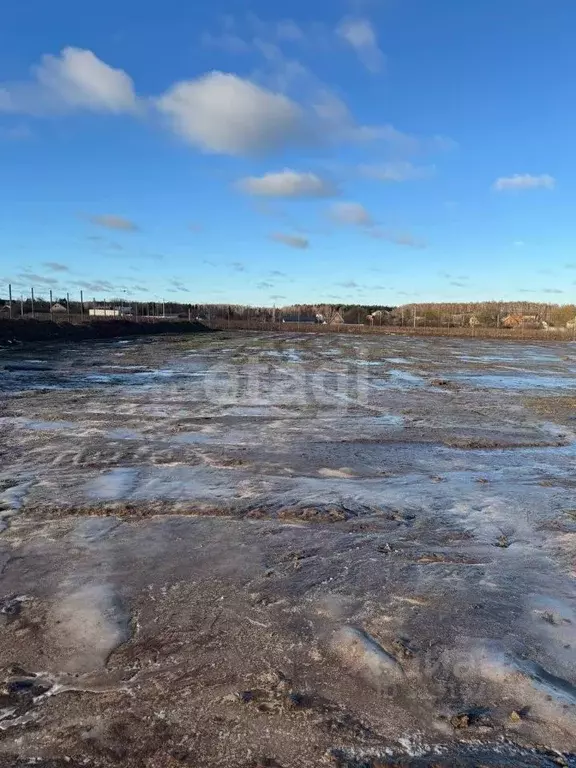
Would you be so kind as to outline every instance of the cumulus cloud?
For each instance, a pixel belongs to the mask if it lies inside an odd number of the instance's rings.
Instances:
[[[132,232],[138,231],[139,227],[132,221],[123,217],[115,215],[90,215],[89,218],[90,222],[98,226],[105,228],[119,231]]]
[[[303,250],[309,248],[309,241],[307,238],[300,236],[281,233],[275,233],[271,235],[271,239],[277,242],[282,243],[292,248]]]
[[[390,182],[401,182],[428,178],[434,174],[435,170],[435,166],[417,166],[407,161],[398,161],[396,162],[388,162],[379,164],[361,165],[359,169],[362,176],[378,180]]]
[[[522,190],[526,190],[542,188],[547,189],[554,189],[556,182],[555,178],[548,174],[544,174],[536,176],[528,174],[517,174],[510,177],[501,177],[496,180],[492,188],[497,191]]]
[[[0,84],[0,111],[19,113],[42,114],[61,111],[86,110],[97,112],[120,113],[135,112],[139,107],[132,79],[123,70],[114,68],[102,61],[90,50],[66,47],[56,56],[48,54],[42,57],[40,64],[32,68],[32,77],[29,81]]]
[[[236,75],[214,71],[197,79],[177,83],[156,101],[156,106],[166,118],[173,129],[186,140],[206,152],[231,155],[261,154],[301,142],[307,133],[303,111],[297,104],[283,94],[270,91]]]
[[[364,227],[370,227],[374,225],[374,221],[370,214],[364,206],[358,203],[352,202],[343,202],[334,204],[331,208],[330,214],[333,219],[339,223],[349,225]]]
[[[68,266],[59,262],[47,261],[48,262],[43,262],[43,266],[55,272],[68,272],[70,271]]]
[[[337,34],[351,46],[364,66],[370,71],[374,73],[380,72],[384,69],[386,62],[385,56],[380,49],[378,44],[376,32],[373,26],[369,20],[364,18],[352,19],[354,18],[347,18],[342,20],[337,29]]]
[[[333,183],[313,173],[307,172],[298,172],[287,168],[280,172],[266,174],[260,177],[248,177],[240,180],[237,185],[240,190],[248,194],[258,196],[282,198],[319,198],[335,196],[337,189]]]

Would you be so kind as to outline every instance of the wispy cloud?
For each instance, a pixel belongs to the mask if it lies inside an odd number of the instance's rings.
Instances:
[[[256,287],[260,290],[266,290],[270,289],[274,287],[274,284],[270,282],[266,281],[262,281],[258,283]]]
[[[378,44],[376,32],[371,22],[365,18],[347,18],[342,20],[337,29],[337,34],[351,46],[364,66],[372,73],[380,73],[385,67],[386,63],[386,59]]]
[[[33,133],[29,126],[21,124],[20,125],[6,126],[0,126],[0,140],[19,141],[27,140],[33,137]],[[2,88],[0,85],[0,105],[2,100]],[[0,107],[0,111],[2,111],[1,106]]]
[[[112,293],[122,290],[122,286],[112,284],[111,282],[104,280],[84,280],[82,281],[75,281],[74,285],[85,290],[95,293]]]
[[[245,264],[241,262],[235,261],[236,262],[231,262],[230,265],[233,270],[237,272],[245,272],[246,268]]]
[[[169,281],[169,284],[179,292],[188,292],[188,288],[181,281],[177,279],[173,279]]]
[[[397,232],[386,230],[374,229],[370,231],[370,236],[378,239],[385,240],[394,244],[419,249],[423,249],[427,246],[426,242],[415,237],[411,233],[405,232]]]
[[[358,170],[363,177],[388,182],[400,182],[430,178],[435,172],[435,166],[417,166],[407,161],[399,161],[376,164],[361,165]]]
[[[70,268],[66,265],[62,263],[53,261],[46,261],[48,262],[43,262],[43,266],[47,268],[54,272],[69,272]]]
[[[332,197],[338,193],[337,187],[330,181],[310,172],[298,172],[287,168],[282,171],[274,173],[269,173],[259,177],[248,177],[240,180],[237,184],[238,189],[248,194],[257,196],[277,198],[319,198]]]
[[[22,283],[28,283],[31,287],[40,286],[58,286],[60,281],[56,278],[27,271],[19,273],[18,277]]]
[[[306,237],[281,233],[274,233],[269,237],[275,241],[296,249],[307,249],[309,246],[309,241]]]
[[[517,174],[509,177],[500,177],[494,183],[492,188],[496,191],[512,191],[531,190],[540,188],[551,190],[555,188],[556,182],[555,178],[547,174],[536,176],[528,174]]]
[[[129,232],[134,232],[139,230],[138,225],[126,218],[116,215],[91,215],[87,217],[91,223],[104,228],[113,230]]]
[[[201,41],[205,47],[218,49],[233,54],[242,54],[247,53],[250,49],[250,44],[238,35],[231,32],[224,31],[218,34],[214,34],[207,31],[202,34]]]

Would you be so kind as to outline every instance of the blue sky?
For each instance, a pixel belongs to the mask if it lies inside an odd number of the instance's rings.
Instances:
[[[101,0],[78,7],[77,0],[21,0],[6,5],[0,30],[0,294],[11,281],[17,294],[34,286],[38,294],[72,292],[103,298],[124,293],[143,298],[281,305],[294,302],[390,303],[523,299],[565,303],[573,301],[576,275],[572,206],[576,198],[576,102],[574,96],[576,5],[570,0],[319,0],[308,2],[217,0],[212,2]]]

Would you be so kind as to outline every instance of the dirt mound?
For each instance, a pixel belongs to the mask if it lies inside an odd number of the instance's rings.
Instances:
[[[78,341],[88,339],[105,339],[138,335],[179,334],[206,332],[211,330],[201,323],[197,322],[160,320],[153,323],[145,323],[122,319],[96,320],[82,324],[64,323],[34,320],[0,320],[0,344],[12,344],[20,342],[26,342],[67,340]]]

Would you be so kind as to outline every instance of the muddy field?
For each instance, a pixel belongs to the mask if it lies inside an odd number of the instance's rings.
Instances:
[[[576,436],[576,346],[570,343],[526,344],[475,340],[240,333],[36,346],[0,354],[0,765],[267,768],[354,768],[479,766],[576,766]]]

